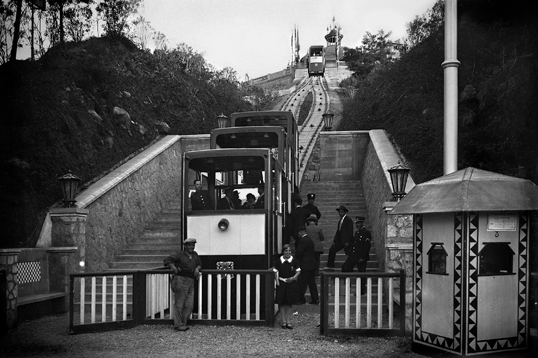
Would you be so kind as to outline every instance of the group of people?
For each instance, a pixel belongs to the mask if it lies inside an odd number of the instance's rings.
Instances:
[[[277,291],[275,301],[281,309],[282,321],[282,328],[291,329],[290,319],[293,304],[306,304],[305,294],[308,287],[312,300],[309,304],[319,304],[319,296],[315,279],[319,269],[320,257],[323,252],[321,241],[325,240],[322,228],[317,224],[321,214],[314,204],[316,194],[310,193],[308,197],[309,204],[301,207],[302,201],[298,196],[295,200],[295,208],[290,215],[290,222],[295,243],[295,257],[292,256],[289,241],[284,244],[282,254],[276,262],[274,268],[277,284]],[[335,235],[330,250],[326,269],[334,270],[336,254],[343,249],[348,257],[342,266],[342,272],[352,272],[356,265],[358,272],[365,272],[368,260],[371,243],[371,234],[364,225],[365,217],[357,216],[355,220],[356,233],[353,229],[353,220],[347,216],[348,211],[345,206],[341,206],[336,209],[340,217]],[[366,280],[361,280],[361,295],[366,293]],[[285,239],[290,240],[286,235]]]
[[[319,272],[320,258],[323,251],[322,243],[325,239],[322,228],[317,225],[321,215],[315,204],[315,194],[311,193],[308,197],[308,204],[303,207],[301,197],[295,197],[295,208],[290,214],[290,231],[285,235],[281,255],[275,260],[273,269],[277,286],[276,290],[275,303],[279,305],[282,317],[282,328],[293,329],[290,321],[293,305],[306,303],[305,295],[308,287],[311,297],[310,304],[319,304],[319,295],[315,279]],[[174,310],[173,314],[175,330],[180,331],[188,330],[187,321],[192,311],[194,302],[194,281],[201,275],[201,261],[198,255],[194,250],[196,242],[195,238],[189,238],[184,241],[184,251],[164,258],[164,265],[170,268],[174,273],[171,283],[171,288],[175,295]],[[353,220],[347,215],[348,211],[345,206],[339,206],[337,210],[340,217],[335,235],[330,250],[326,269],[330,270],[334,269],[336,253],[343,249],[348,257],[342,266],[342,272],[353,272],[355,265],[359,272],[365,272],[372,240],[371,234],[364,225],[364,217],[359,216],[355,218],[355,234],[353,228]],[[194,211],[194,205],[205,205],[210,203],[206,197],[201,193],[201,183],[198,179],[195,183],[197,190],[191,197]],[[252,194],[247,195],[247,201],[244,205],[253,206],[263,198],[263,188],[257,201]],[[233,191],[226,191],[227,195],[224,199],[229,203],[230,209],[235,206],[231,199]],[[293,235],[295,243],[295,255],[293,257],[289,235]],[[361,294],[366,293],[365,280],[361,280]]]
[[[225,196],[221,198],[217,201],[217,210],[253,209],[263,209],[265,196],[264,193],[264,188],[263,184],[260,184],[257,189],[259,195],[257,199],[253,193],[247,193],[246,200],[243,204],[239,196],[239,192],[231,187],[225,188],[224,192]],[[192,210],[212,210],[213,208],[211,198],[207,190],[202,190],[202,184],[200,179],[196,179],[194,182],[195,190],[190,197]]]

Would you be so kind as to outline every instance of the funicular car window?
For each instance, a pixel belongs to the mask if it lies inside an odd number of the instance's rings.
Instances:
[[[216,156],[214,157],[196,158],[191,160],[189,164],[189,168],[199,171],[203,171],[207,173],[209,185],[209,189],[217,210],[221,210],[225,207],[218,205],[220,199],[225,198],[227,189],[231,191],[229,195],[235,199],[233,209],[241,209],[247,200],[247,194],[253,194],[257,199],[259,196],[258,187],[264,183],[265,174],[264,169],[265,162],[263,157],[257,156],[237,156],[231,157],[227,156],[223,157]]]

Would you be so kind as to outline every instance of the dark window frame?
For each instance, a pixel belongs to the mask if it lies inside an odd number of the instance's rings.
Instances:
[[[513,268],[514,252],[510,246],[510,242],[484,242],[482,248],[478,254],[479,263],[478,264],[478,276],[492,276],[511,275],[515,275]]]
[[[441,275],[448,275],[447,270],[447,263],[448,253],[444,247],[444,243],[438,242],[432,242],[430,248],[427,253],[428,259],[428,269],[426,273],[430,274]]]

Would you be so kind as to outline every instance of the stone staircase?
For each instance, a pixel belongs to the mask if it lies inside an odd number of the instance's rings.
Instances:
[[[177,200],[171,200],[167,206],[155,218],[150,226],[133,242],[128,245],[121,254],[115,256],[115,260],[109,263],[109,270],[131,270],[163,268],[163,258],[180,250],[181,250],[181,202],[178,198]]]
[[[306,204],[306,198],[308,193],[316,193],[316,198],[315,203],[322,215],[317,225],[322,227],[325,238],[323,245],[323,252],[320,265],[321,270],[327,266],[328,254],[331,245],[336,231],[339,218],[340,218],[336,208],[343,204],[349,211],[347,215],[354,220],[355,216],[366,216],[366,204],[363,196],[362,185],[359,180],[351,180],[347,181],[303,181],[300,188],[301,196]],[[367,272],[375,272],[379,271],[379,267],[377,257],[373,246],[370,252],[370,259],[367,265]],[[346,256],[343,250],[336,254],[335,267],[335,271],[340,271],[342,264],[346,261]],[[307,305],[298,306],[297,311],[303,313],[307,313],[319,312],[319,306],[306,304]],[[374,279],[372,287],[374,293],[372,299],[377,302],[377,283]],[[310,303],[310,293],[308,289],[305,297],[306,301]],[[320,278],[316,277],[319,292]],[[340,289],[343,293],[344,288],[342,285]],[[329,304],[333,302],[331,298]]]
[[[366,216],[366,206],[362,192],[362,186],[359,180],[352,181],[303,181],[300,190],[305,205],[307,193],[315,193],[316,197],[315,204],[321,212],[321,218],[318,222],[318,226],[322,227],[325,238],[323,245],[324,252],[321,258],[321,268],[327,266],[328,253],[334,237],[339,219],[340,218],[336,208],[343,204],[349,211],[347,215],[354,220],[355,216]],[[367,270],[378,271],[378,264],[376,255],[371,250]],[[336,256],[335,267],[340,269],[346,257],[342,249]]]

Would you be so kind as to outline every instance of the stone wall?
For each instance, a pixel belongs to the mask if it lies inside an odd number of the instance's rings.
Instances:
[[[108,263],[130,243],[137,239],[144,229],[172,198],[181,197],[182,168],[182,155],[185,150],[204,149],[209,148],[209,135],[199,135],[195,136],[167,136],[134,158],[118,168],[91,186],[76,198],[78,208],[88,209],[85,232],[85,243],[75,242],[75,246],[83,246],[85,251],[81,258],[84,262],[86,271],[90,272],[103,270],[108,268]]]
[[[321,158],[320,171],[320,179],[325,181],[356,180],[360,179],[362,175],[361,171],[365,164],[365,155],[368,144],[368,131],[342,131],[338,132],[321,132],[320,136],[321,148],[325,148]]]

